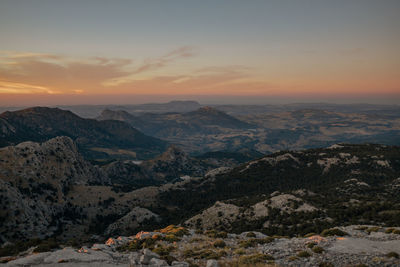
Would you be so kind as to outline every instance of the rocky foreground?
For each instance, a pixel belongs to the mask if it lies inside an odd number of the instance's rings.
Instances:
[[[279,236],[267,236],[258,232],[246,232],[239,234],[233,234],[211,230],[202,232],[175,226],[171,226],[152,232],[139,232],[136,236],[110,238],[103,244],[94,244],[89,247],[84,246],[80,248],[66,247],[48,252],[34,253],[34,247],[15,257],[4,257],[0,259],[5,266],[151,266],[180,266],[184,267],[195,266],[205,266],[209,267],[224,266],[349,266],[400,266],[400,228],[383,228],[375,226],[348,226],[324,230],[320,235],[311,233],[303,237],[290,238]]]

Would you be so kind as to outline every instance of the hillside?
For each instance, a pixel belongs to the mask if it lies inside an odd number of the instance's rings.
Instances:
[[[198,184],[187,184],[182,188],[171,190],[160,194],[160,203],[177,208],[176,213],[187,220],[188,225],[202,229],[217,229],[231,231],[257,230],[266,233],[289,235],[310,232],[318,232],[327,227],[340,225],[368,223],[392,226],[398,225],[400,215],[398,179],[400,175],[400,148],[377,145],[336,145],[329,148],[280,152],[242,165],[230,171],[219,174]],[[169,213],[169,218],[174,218],[173,214]],[[274,205],[277,200],[280,204]],[[302,205],[306,205],[303,210]]]
[[[0,146],[13,145],[25,141],[42,142],[57,136],[67,136],[73,139],[77,144],[80,151],[88,158],[94,159],[115,157],[130,158],[147,158],[156,155],[165,150],[167,143],[159,139],[147,136],[126,123],[119,121],[104,121],[100,122],[92,119],[83,119],[69,111],[53,108],[35,107],[13,112],[5,112],[0,115]]]

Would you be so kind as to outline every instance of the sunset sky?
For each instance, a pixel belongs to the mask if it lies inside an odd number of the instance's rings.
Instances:
[[[154,102],[176,99],[192,99],[207,102],[235,102],[256,103],[312,101],[345,102],[400,103],[400,1],[396,0],[291,1],[281,0],[221,1],[162,0],[158,1],[89,1],[81,0],[59,1],[51,0],[43,1],[0,0],[0,105],[73,104],[92,104]]]

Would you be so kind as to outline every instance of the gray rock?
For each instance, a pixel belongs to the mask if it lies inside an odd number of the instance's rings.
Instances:
[[[151,260],[152,259],[154,258],[159,259],[159,255],[155,253],[154,253],[148,249],[145,249],[141,252],[144,253],[140,256],[140,260],[139,260],[141,264],[149,264]]]
[[[166,261],[160,259],[154,258],[152,258],[149,263],[149,266],[154,267],[165,267],[169,266]]]
[[[211,260],[207,260],[207,262],[206,267],[219,267],[219,266],[218,262],[214,259],[209,259]]]

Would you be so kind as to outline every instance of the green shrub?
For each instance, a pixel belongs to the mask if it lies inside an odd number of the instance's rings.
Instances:
[[[325,237],[332,236],[346,236],[349,234],[337,228],[332,228],[330,229],[326,229],[321,232],[321,236]]]
[[[325,250],[323,248],[318,246],[314,246],[312,249],[312,250],[314,253],[318,253],[319,254],[323,252]]]
[[[222,248],[226,246],[226,244],[223,240],[219,239],[217,240],[214,242],[213,241],[213,246],[217,248]]]
[[[258,253],[260,254],[256,254],[245,256],[240,256],[239,261],[240,264],[253,264],[262,263],[262,262],[274,260],[274,259],[271,255],[263,254],[262,254]]]
[[[296,256],[291,256],[287,259],[290,261],[294,261],[300,259]]]
[[[390,253],[386,254],[387,257],[392,258],[392,257],[398,259],[399,258],[399,254],[395,252],[388,252]]]
[[[309,252],[305,251],[301,251],[297,253],[297,256],[300,257],[310,257],[311,255]]]

